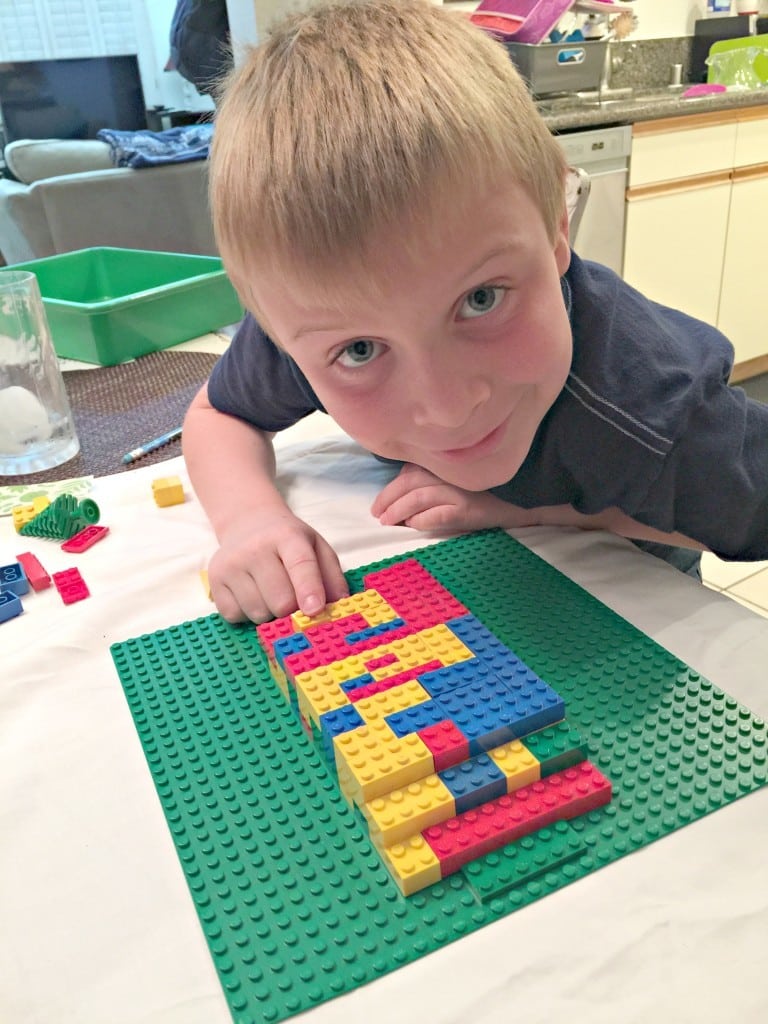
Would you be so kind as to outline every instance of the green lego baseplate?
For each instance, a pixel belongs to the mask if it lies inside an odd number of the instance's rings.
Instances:
[[[233,626],[213,615],[113,645],[112,653],[209,947],[235,1022],[277,1022],[355,988],[447,944],[760,787],[768,781],[766,724],[515,540],[494,530],[439,543],[347,573],[352,591],[362,590],[362,575],[410,557],[417,559],[497,636],[566,699],[569,723],[587,739],[589,758],[613,781],[613,802],[574,821],[555,825],[466,866],[462,871],[410,897],[403,897],[370,843],[365,824],[342,798],[331,770],[274,684],[252,625]]]

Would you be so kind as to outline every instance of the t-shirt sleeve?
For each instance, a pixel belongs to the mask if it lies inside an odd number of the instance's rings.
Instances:
[[[219,411],[239,418],[260,429],[271,432],[285,429],[313,411],[324,411],[322,405],[296,363],[269,338],[251,315],[246,314],[227,350],[216,363],[208,382],[208,396],[212,406]]]
[[[714,384],[692,410],[686,428],[664,461],[663,469],[650,489],[638,518],[666,530],[676,530],[704,544],[718,556],[728,559],[756,560],[768,558],[768,406],[748,398],[741,388]]]

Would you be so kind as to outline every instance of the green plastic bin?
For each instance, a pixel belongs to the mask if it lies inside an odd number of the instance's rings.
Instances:
[[[103,247],[94,247],[15,265],[14,270],[28,269],[37,276],[57,355],[101,365],[112,365],[183,342],[240,320],[243,314],[242,306],[217,257]]]

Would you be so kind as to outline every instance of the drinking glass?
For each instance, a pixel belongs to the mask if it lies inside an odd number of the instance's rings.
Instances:
[[[0,270],[0,476],[34,473],[50,469],[76,456],[80,448],[62,375],[54,349],[37,279],[31,271]]]

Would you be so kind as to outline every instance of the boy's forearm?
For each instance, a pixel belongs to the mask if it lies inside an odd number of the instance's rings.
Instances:
[[[184,421],[182,434],[183,452],[192,485],[219,539],[231,522],[242,517],[248,509],[263,511],[272,504],[278,512],[287,506],[275,486],[275,458],[270,435],[251,426],[236,418],[219,412],[208,405],[201,393],[194,401]]]
[[[568,505],[541,508],[533,511],[540,525],[576,526],[582,529],[602,529],[633,540],[641,540],[704,551],[708,549],[704,545],[677,532],[670,533],[655,529],[629,517],[618,508],[610,508],[594,515],[584,515]]]

